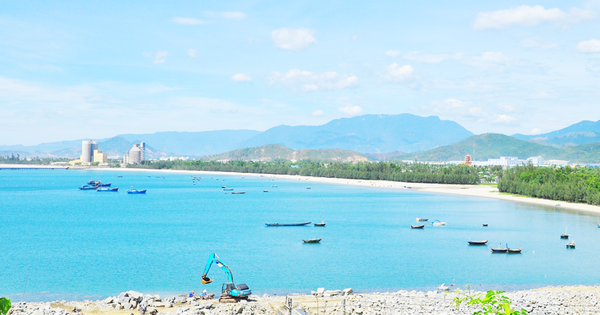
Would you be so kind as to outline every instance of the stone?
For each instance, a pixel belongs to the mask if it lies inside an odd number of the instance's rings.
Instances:
[[[346,296],[351,294],[353,293],[353,289],[351,288],[347,288],[342,291],[345,296],[346,294]]]

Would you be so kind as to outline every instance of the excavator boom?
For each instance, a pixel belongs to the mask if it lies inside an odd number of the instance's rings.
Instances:
[[[212,281],[207,275],[213,263],[225,271],[228,277],[228,279],[230,283],[234,283],[233,278],[231,271],[228,266],[224,264],[216,254],[217,253],[213,253],[209,258],[209,259],[205,267],[205,269],[201,279],[201,283],[203,284],[207,284],[212,282]]]

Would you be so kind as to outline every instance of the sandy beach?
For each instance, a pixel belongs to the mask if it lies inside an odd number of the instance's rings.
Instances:
[[[516,202],[548,207],[595,215],[600,215],[600,207],[598,206],[561,201],[533,198],[500,193],[495,185],[456,185],[402,182],[398,182],[375,180],[358,180],[352,179],[330,178],[290,175],[259,174],[249,173],[225,172],[201,171],[175,170],[164,170],[129,168],[69,168],[69,170],[96,171],[152,172],[167,174],[187,174],[200,176],[207,175],[222,175],[246,177],[250,176],[277,179],[293,180],[311,182],[344,185],[349,185],[365,187],[373,187],[395,189],[408,189],[427,193],[442,194],[450,194],[471,197],[493,198],[512,202]],[[23,169],[30,168],[50,169],[62,168],[55,166],[21,165],[0,164],[0,168],[19,168]]]

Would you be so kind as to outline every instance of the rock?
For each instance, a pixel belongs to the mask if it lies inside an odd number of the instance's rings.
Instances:
[[[342,291],[345,296],[349,295],[353,293],[353,289],[351,288],[347,288]]]
[[[114,303],[113,302],[114,298],[113,297],[109,297],[105,299],[102,302],[106,304]]]
[[[161,300],[161,299],[160,295],[157,294],[153,296],[153,299],[156,301],[160,302]]]

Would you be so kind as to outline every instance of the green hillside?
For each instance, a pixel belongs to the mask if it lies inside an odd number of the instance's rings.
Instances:
[[[471,155],[473,160],[478,161],[485,161],[490,158],[498,158],[501,156],[516,156],[523,159],[536,156],[541,156],[545,159],[555,159],[568,160],[572,162],[591,163],[598,163],[600,160],[600,143],[582,145],[573,147],[557,148],[527,141],[519,140],[513,137],[499,134],[483,134],[481,135],[473,136],[454,144],[412,154],[403,155],[397,158],[403,160],[411,160],[416,159],[420,161],[452,161],[463,160],[467,154]]]
[[[345,161],[350,162],[367,159],[365,155],[356,152],[337,149],[330,149],[318,150],[314,149],[298,150],[294,150],[278,145],[268,145],[257,147],[240,149],[217,155],[210,156],[202,159],[212,161],[234,160],[257,161],[269,161],[278,159],[291,160],[299,160],[308,159],[314,160]]]

